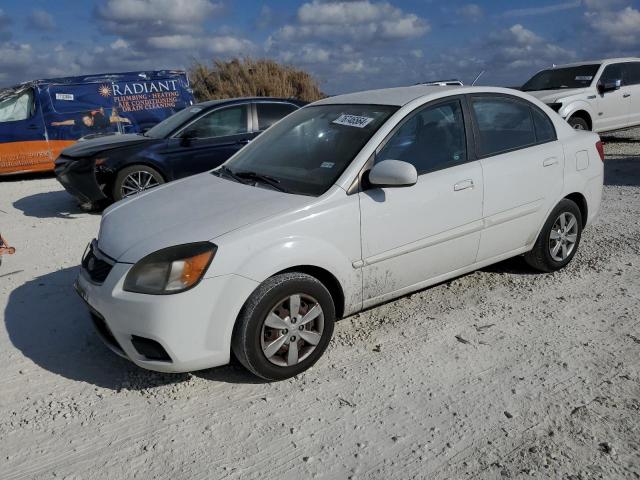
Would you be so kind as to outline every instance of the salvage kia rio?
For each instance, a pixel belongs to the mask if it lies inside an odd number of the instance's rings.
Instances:
[[[566,266],[577,252],[582,232],[599,210],[603,180],[603,150],[597,134],[574,130],[544,104],[524,93],[502,88],[414,86],[336,96],[311,104],[281,120],[216,170],[168,184],[113,205],[104,213],[98,238],[92,242],[84,256],[76,288],[89,305],[97,331],[110,348],[143,368],[171,372],[189,371],[227,364],[232,352],[248,370],[272,381],[296,375],[313,365],[328,346],[336,319],[388,300],[522,253],[530,265],[546,273]]]

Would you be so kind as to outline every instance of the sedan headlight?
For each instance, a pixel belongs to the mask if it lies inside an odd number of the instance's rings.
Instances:
[[[145,257],[134,265],[128,273],[124,283],[124,290],[130,292],[159,295],[174,294],[190,289],[199,283],[214,257],[217,249],[216,245],[208,242],[199,242],[166,248],[153,253]]]

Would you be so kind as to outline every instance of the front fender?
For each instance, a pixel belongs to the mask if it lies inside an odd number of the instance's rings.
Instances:
[[[592,106],[587,102],[583,100],[578,100],[569,103],[563,106],[558,113],[565,119],[569,118],[578,111],[586,111],[589,115],[593,123],[595,117],[595,113]]]
[[[333,275],[339,283],[343,291],[345,299],[345,316],[362,308],[362,283],[361,270],[353,267],[353,259],[348,258],[341,250],[334,245],[319,238],[304,236],[288,236],[271,241],[266,245],[261,245],[261,249],[249,249],[249,254],[242,257],[232,270],[237,274],[260,283],[279,272],[300,267],[314,267],[322,269]],[[220,264],[216,265],[215,260],[212,266],[212,273],[216,275],[226,272],[225,266]]]

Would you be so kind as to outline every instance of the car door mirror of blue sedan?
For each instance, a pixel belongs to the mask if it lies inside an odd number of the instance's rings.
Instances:
[[[377,187],[397,187],[410,186],[416,184],[418,175],[415,167],[410,163],[398,160],[388,159],[375,164],[373,168],[369,171],[368,180],[370,185]]]

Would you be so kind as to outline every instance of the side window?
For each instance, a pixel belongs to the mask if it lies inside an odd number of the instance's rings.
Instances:
[[[278,103],[256,103],[258,119],[258,129],[261,131],[266,129],[296,109],[296,107],[290,104]]]
[[[0,100],[0,123],[26,120],[31,117],[34,105],[33,98],[33,91],[30,89],[19,94]]]
[[[465,130],[462,109],[460,102],[456,100],[428,107],[412,115],[395,133],[376,156],[376,162],[389,159],[401,160],[413,164],[419,174],[450,167],[465,162],[467,158]]]
[[[624,85],[636,85],[640,84],[640,62],[630,62],[624,64]]]
[[[477,97],[472,99],[472,106],[478,129],[477,147],[479,155],[488,156],[507,151],[534,145],[536,141],[536,134],[532,118],[531,108],[523,102],[503,97]]]
[[[621,85],[623,78],[622,68],[622,64],[612,64],[607,66],[606,66],[600,78],[600,83],[612,83],[616,81],[621,81]]]
[[[205,115],[197,120],[181,132],[182,137],[188,136],[194,138],[209,138],[233,135],[247,132],[247,105],[241,105],[217,110]]]
[[[534,107],[530,107],[533,115],[536,137],[537,143],[544,143],[556,140],[556,134],[554,125],[547,115],[543,112]]]

